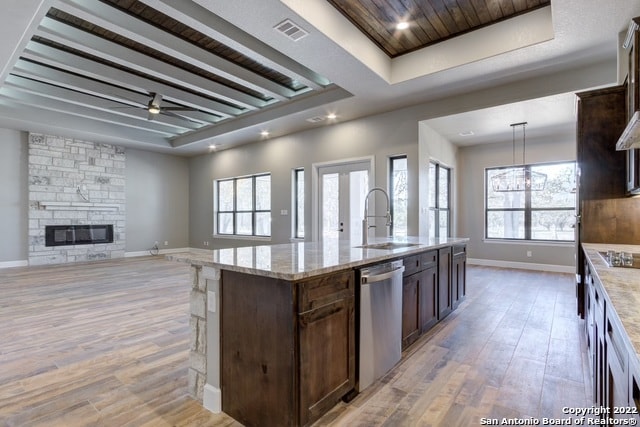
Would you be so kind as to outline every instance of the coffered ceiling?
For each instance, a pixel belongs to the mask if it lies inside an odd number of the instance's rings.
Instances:
[[[507,89],[496,96],[491,90],[577,70],[589,69],[595,64],[615,64],[617,34],[626,28],[629,18],[640,14],[640,4],[635,0],[619,0],[603,14],[598,0],[345,0],[4,0],[0,27],[0,127],[46,133],[184,155],[206,153],[213,144],[221,149],[413,105],[425,105],[424,119],[540,96],[557,94],[562,88],[550,84],[527,91]],[[576,75],[562,85],[575,91],[605,81],[600,77],[589,79]],[[405,32],[393,28],[398,19],[409,23]],[[458,97],[470,93],[483,94],[461,103]],[[481,142],[492,140],[488,129]],[[529,120],[532,133],[537,126]],[[613,75],[604,82],[616,82]]]

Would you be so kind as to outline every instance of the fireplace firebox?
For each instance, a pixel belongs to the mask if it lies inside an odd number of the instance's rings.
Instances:
[[[55,246],[109,243],[113,243],[113,225],[108,224],[102,225],[57,225],[45,226],[45,246]]]

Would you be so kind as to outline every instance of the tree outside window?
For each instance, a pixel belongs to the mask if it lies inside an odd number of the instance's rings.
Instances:
[[[216,181],[216,204],[217,208],[216,217],[217,233],[221,235],[256,236],[271,236],[271,178],[270,173],[250,176],[225,179]]]
[[[575,175],[575,162],[564,162],[533,165],[522,165],[514,167],[489,168],[485,170],[485,184],[486,188],[485,237],[491,239],[535,240],[548,241],[574,241],[575,209],[576,200]],[[547,178],[544,189],[538,191],[525,188],[520,191],[494,191],[491,182],[496,175],[523,168],[530,173],[538,173],[545,174]]]

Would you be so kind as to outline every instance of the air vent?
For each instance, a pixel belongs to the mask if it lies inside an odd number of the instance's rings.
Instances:
[[[321,116],[317,116],[306,119],[305,120],[311,123],[317,123],[321,122],[325,120],[325,117]]]
[[[273,28],[285,35],[287,37],[294,41],[297,41],[303,38],[309,34],[308,32],[304,30],[296,24],[289,19],[287,19],[282,22]]]

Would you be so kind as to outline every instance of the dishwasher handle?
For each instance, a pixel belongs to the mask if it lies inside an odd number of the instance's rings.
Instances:
[[[405,268],[403,265],[397,268],[390,271],[379,274],[371,275],[363,275],[361,278],[361,283],[366,284],[378,282],[386,280],[404,272]]]

